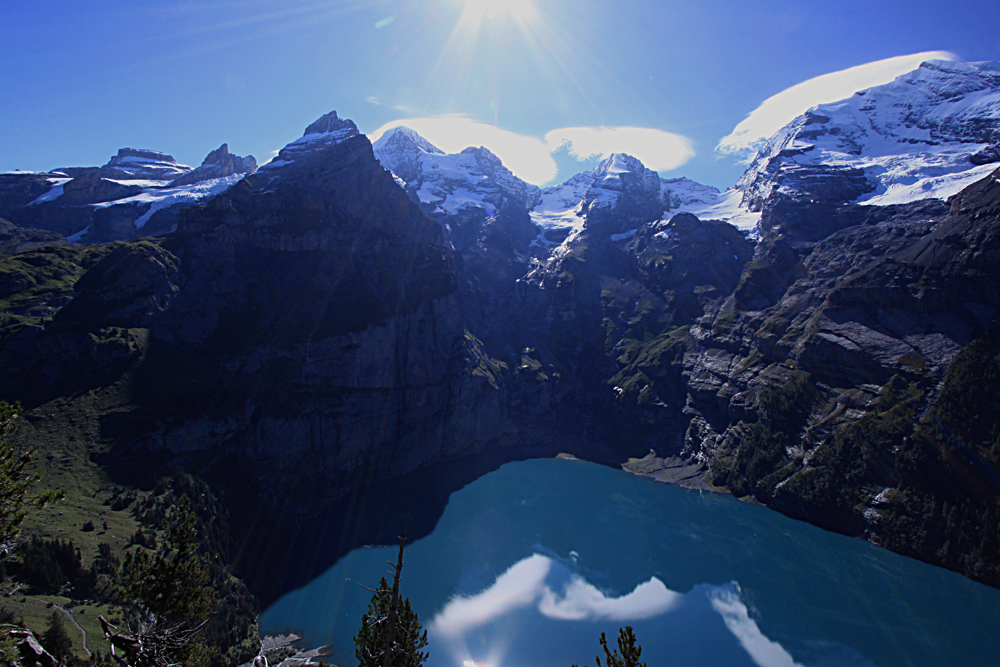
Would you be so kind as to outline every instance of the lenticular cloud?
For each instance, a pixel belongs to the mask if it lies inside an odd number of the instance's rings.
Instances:
[[[545,141],[553,151],[564,145],[568,147],[570,155],[581,161],[597,157],[604,157],[612,153],[625,153],[637,158],[648,168],[658,171],[672,170],[688,162],[695,154],[691,141],[682,135],[651,128],[629,127],[569,127],[551,131],[546,134]]]
[[[858,91],[887,83],[899,76],[915,69],[926,60],[958,60],[955,54],[943,51],[934,51],[901,56],[868,63],[839,71],[818,76],[795,85],[767,99],[753,111],[728,135],[719,140],[716,150],[721,153],[735,156],[744,161],[749,161],[764,142],[779,129],[812,107],[820,104],[838,101],[849,97]]]
[[[386,124],[369,134],[370,141],[375,142],[387,131],[398,126],[409,127],[432,144],[447,153],[458,153],[468,147],[484,146],[494,153],[512,173],[527,182],[539,185],[549,182],[557,176],[557,165],[551,154],[561,148],[566,148],[571,156],[581,161],[605,157],[613,153],[625,153],[637,158],[648,168],[658,171],[675,169],[689,161],[695,154],[691,140],[684,136],[652,128],[628,127],[570,127],[553,130],[547,133],[544,140],[520,134],[461,116],[447,116],[399,119]]]
[[[546,144],[538,138],[522,135],[491,125],[460,116],[443,116],[426,118],[405,118],[387,123],[368,136],[373,143],[387,131],[398,126],[409,127],[435,146],[447,153],[458,153],[468,147],[484,146],[494,153],[512,173],[529,183],[544,183],[555,177],[558,170]]]

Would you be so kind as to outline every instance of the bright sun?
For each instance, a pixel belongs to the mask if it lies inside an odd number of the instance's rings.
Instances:
[[[464,0],[464,9],[459,23],[469,28],[478,29],[484,21],[491,20],[510,19],[523,26],[531,23],[536,14],[536,10],[532,0]]]

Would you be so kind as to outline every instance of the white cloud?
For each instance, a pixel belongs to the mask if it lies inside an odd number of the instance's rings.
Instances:
[[[530,606],[539,596],[552,565],[552,559],[536,554],[514,564],[498,577],[491,587],[474,596],[453,598],[432,621],[431,626],[434,630],[449,636],[459,635],[472,628],[479,627],[513,610]]]
[[[690,160],[695,154],[691,141],[684,136],[651,128],[629,127],[569,127],[550,131],[544,138],[553,151],[564,145],[568,146],[570,155],[582,161],[615,153],[626,153],[638,159],[648,168],[658,171],[675,169]]]
[[[666,612],[675,606],[680,598],[678,594],[666,588],[662,581],[654,577],[638,585],[632,592],[620,597],[608,597],[594,586],[578,576],[574,576],[560,593],[546,587],[542,592],[538,607],[540,612],[546,617],[559,620],[584,620],[605,619],[617,622],[624,622],[652,618]]]
[[[885,59],[818,76],[795,85],[767,99],[744,119],[731,133],[720,140],[716,148],[720,153],[734,155],[744,160],[749,160],[764,141],[786,124],[812,107],[820,104],[838,101],[849,97],[858,91],[887,83],[899,76],[915,69],[923,62],[929,60],[956,60],[957,56],[951,52],[933,51]]]
[[[388,130],[398,126],[406,126],[415,131],[431,143],[447,153],[457,153],[468,147],[484,146],[499,157],[505,166],[517,176],[530,183],[543,184],[553,179],[557,171],[557,166],[546,143],[537,138],[519,134],[460,116],[445,116],[426,118],[407,118],[387,123],[368,136],[373,143]]]
[[[719,588],[708,595],[714,610],[721,615],[727,628],[733,634],[755,663],[762,667],[802,667],[781,645],[767,638],[754,620],[749,617],[749,610],[735,591],[725,588]]]
[[[430,627],[435,632],[455,639],[471,629],[485,625],[514,610],[534,606],[544,616],[551,619],[572,621],[605,619],[620,622],[652,618],[668,611],[679,603],[680,595],[669,590],[660,580],[654,577],[636,587],[632,592],[620,597],[609,597],[577,574],[572,574],[548,557],[535,554],[516,563],[498,577],[494,584],[477,595],[452,599],[432,621]],[[550,584],[554,567],[559,579],[567,580],[565,585],[554,589]]]
[[[520,134],[458,115],[434,117],[410,117],[389,122],[367,135],[374,144],[386,131],[399,126],[409,127],[446,153],[457,153],[468,147],[484,146],[497,155],[508,169],[521,179],[539,185],[546,184],[555,178],[558,168],[551,154],[562,147],[568,148],[569,154],[580,161],[602,157],[614,152],[631,154],[652,170],[663,171],[673,169],[687,162],[694,154],[691,142],[684,136],[650,128],[626,127],[573,127],[556,129],[547,133],[544,140]]]

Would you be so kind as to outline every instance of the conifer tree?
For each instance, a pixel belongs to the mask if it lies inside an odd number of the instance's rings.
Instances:
[[[16,404],[12,405],[0,400],[0,560],[10,557],[19,534],[21,525],[26,515],[26,508],[30,506],[41,507],[60,496],[58,492],[50,491],[34,497],[30,495],[31,488],[41,477],[40,473],[29,472],[29,466],[36,451],[35,448],[20,448],[8,441],[16,428],[20,407]]]
[[[601,633],[600,642],[606,657],[606,664],[602,666],[601,657],[595,657],[597,667],[647,667],[645,662],[640,664],[639,660],[642,650],[641,646],[636,645],[636,638],[631,625],[620,629],[619,637],[617,641],[618,647],[613,653],[608,646],[605,633]]]
[[[368,610],[361,618],[361,627],[355,637],[356,657],[362,667],[419,667],[427,658],[429,654],[420,650],[427,645],[427,633],[422,628],[408,598],[400,599],[399,592],[406,532],[404,528],[396,564],[386,561],[393,569],[393,584],[391,589],[385,577],[381,578],[378,589],[367,589],[373,593]]]
[[[130,667],[165,667],[180,664],[200,664],[204,659],[204,648],[195,640],[204,627],[216,599],[210,587],[208,562],[198,552],[197,534],[194,514],[190,508],[190,500],[184,495],[179,506],[163,523],[164,535],[151,552],[140,548],[128,554],[116,574],[118,595],[128,610],[127,629],[121,632],[101,617],[106,635],[113,647],[117,647]]]
[[[49,619],[47,628],[41,637],[40,642],[45,649],[54,657],[62,663],[66,663],[73,656],[72,645],[72,641],[66,630],[64,621],[61,613],[57,611],[53,611]]]

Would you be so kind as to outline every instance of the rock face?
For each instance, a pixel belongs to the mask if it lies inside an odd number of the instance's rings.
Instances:
[[[200,454],[257,471],[251,476],[284,504],[307,506],[345,492],[359,473],[396,476],[454,451],[475,451],[497,438],[490,414],[499,415],[496,389],[465,367],[476,359],[457,307],[455,260],[443,241],[440,225],[425,217],[374,159],[371,146],[352,124],[331,113],[308,127],[304,136],[281,151],[274,161],[204,205],[181,212],[177,234],[162,246],[179,268],[179,289],[172,295],[170,274],[163,274],[164,259],[142,273],[162,282],[156,305],[167,309],[151,322],[150,367],[170,369],[143,405],[155,416],[179,415],[133,446],[174,453]],[[324,474],[304,484],[299,473],[304,465]],[[479,415],[464,424],[452,416],[465,409]],[[229,388],[210,402],[222,383]],[[191,440],[194,432],[215,434]]]
[[[761,501],[839,531],[860,534],[872,529],[877,514],[846,511],[837,516],[819,506],[830,501],[799,490],[824,461],[822,453],[841,428],[871,410],[887,387],[908,386],[931,402],[956,354],[979,334],[997,327],[1000,302],[996,297],[1000,273],[990,259],[995,253],[999,188],[996,173],[962,191],[948,206],[937,200],[887,207],[857,207],[839,214],[856,222],[816,242],[797,241],[783,234],[778,220],[763,237],[733,296],[713,308],[691,329],[694,342],[684,357],[690,391],[686,412],[692,417],[685,439],[685,456],[708,463],[717,481],[732,486],[734,468],[746,456],[737,451],[753,423],[781,433],[788,442],[766,471],[742,490]],[[880,494],[899,483],[891,471],[857,496],[874,508]]]
[[[253,173],[258,168],[254,156],[243,157],[229,153],[228,144],[224,143],[217,149],[209,153],[199,167],[179,176],[170,182],[170,187],[177,187],[214,179],[224,178],[236,174],[246,174]]]

